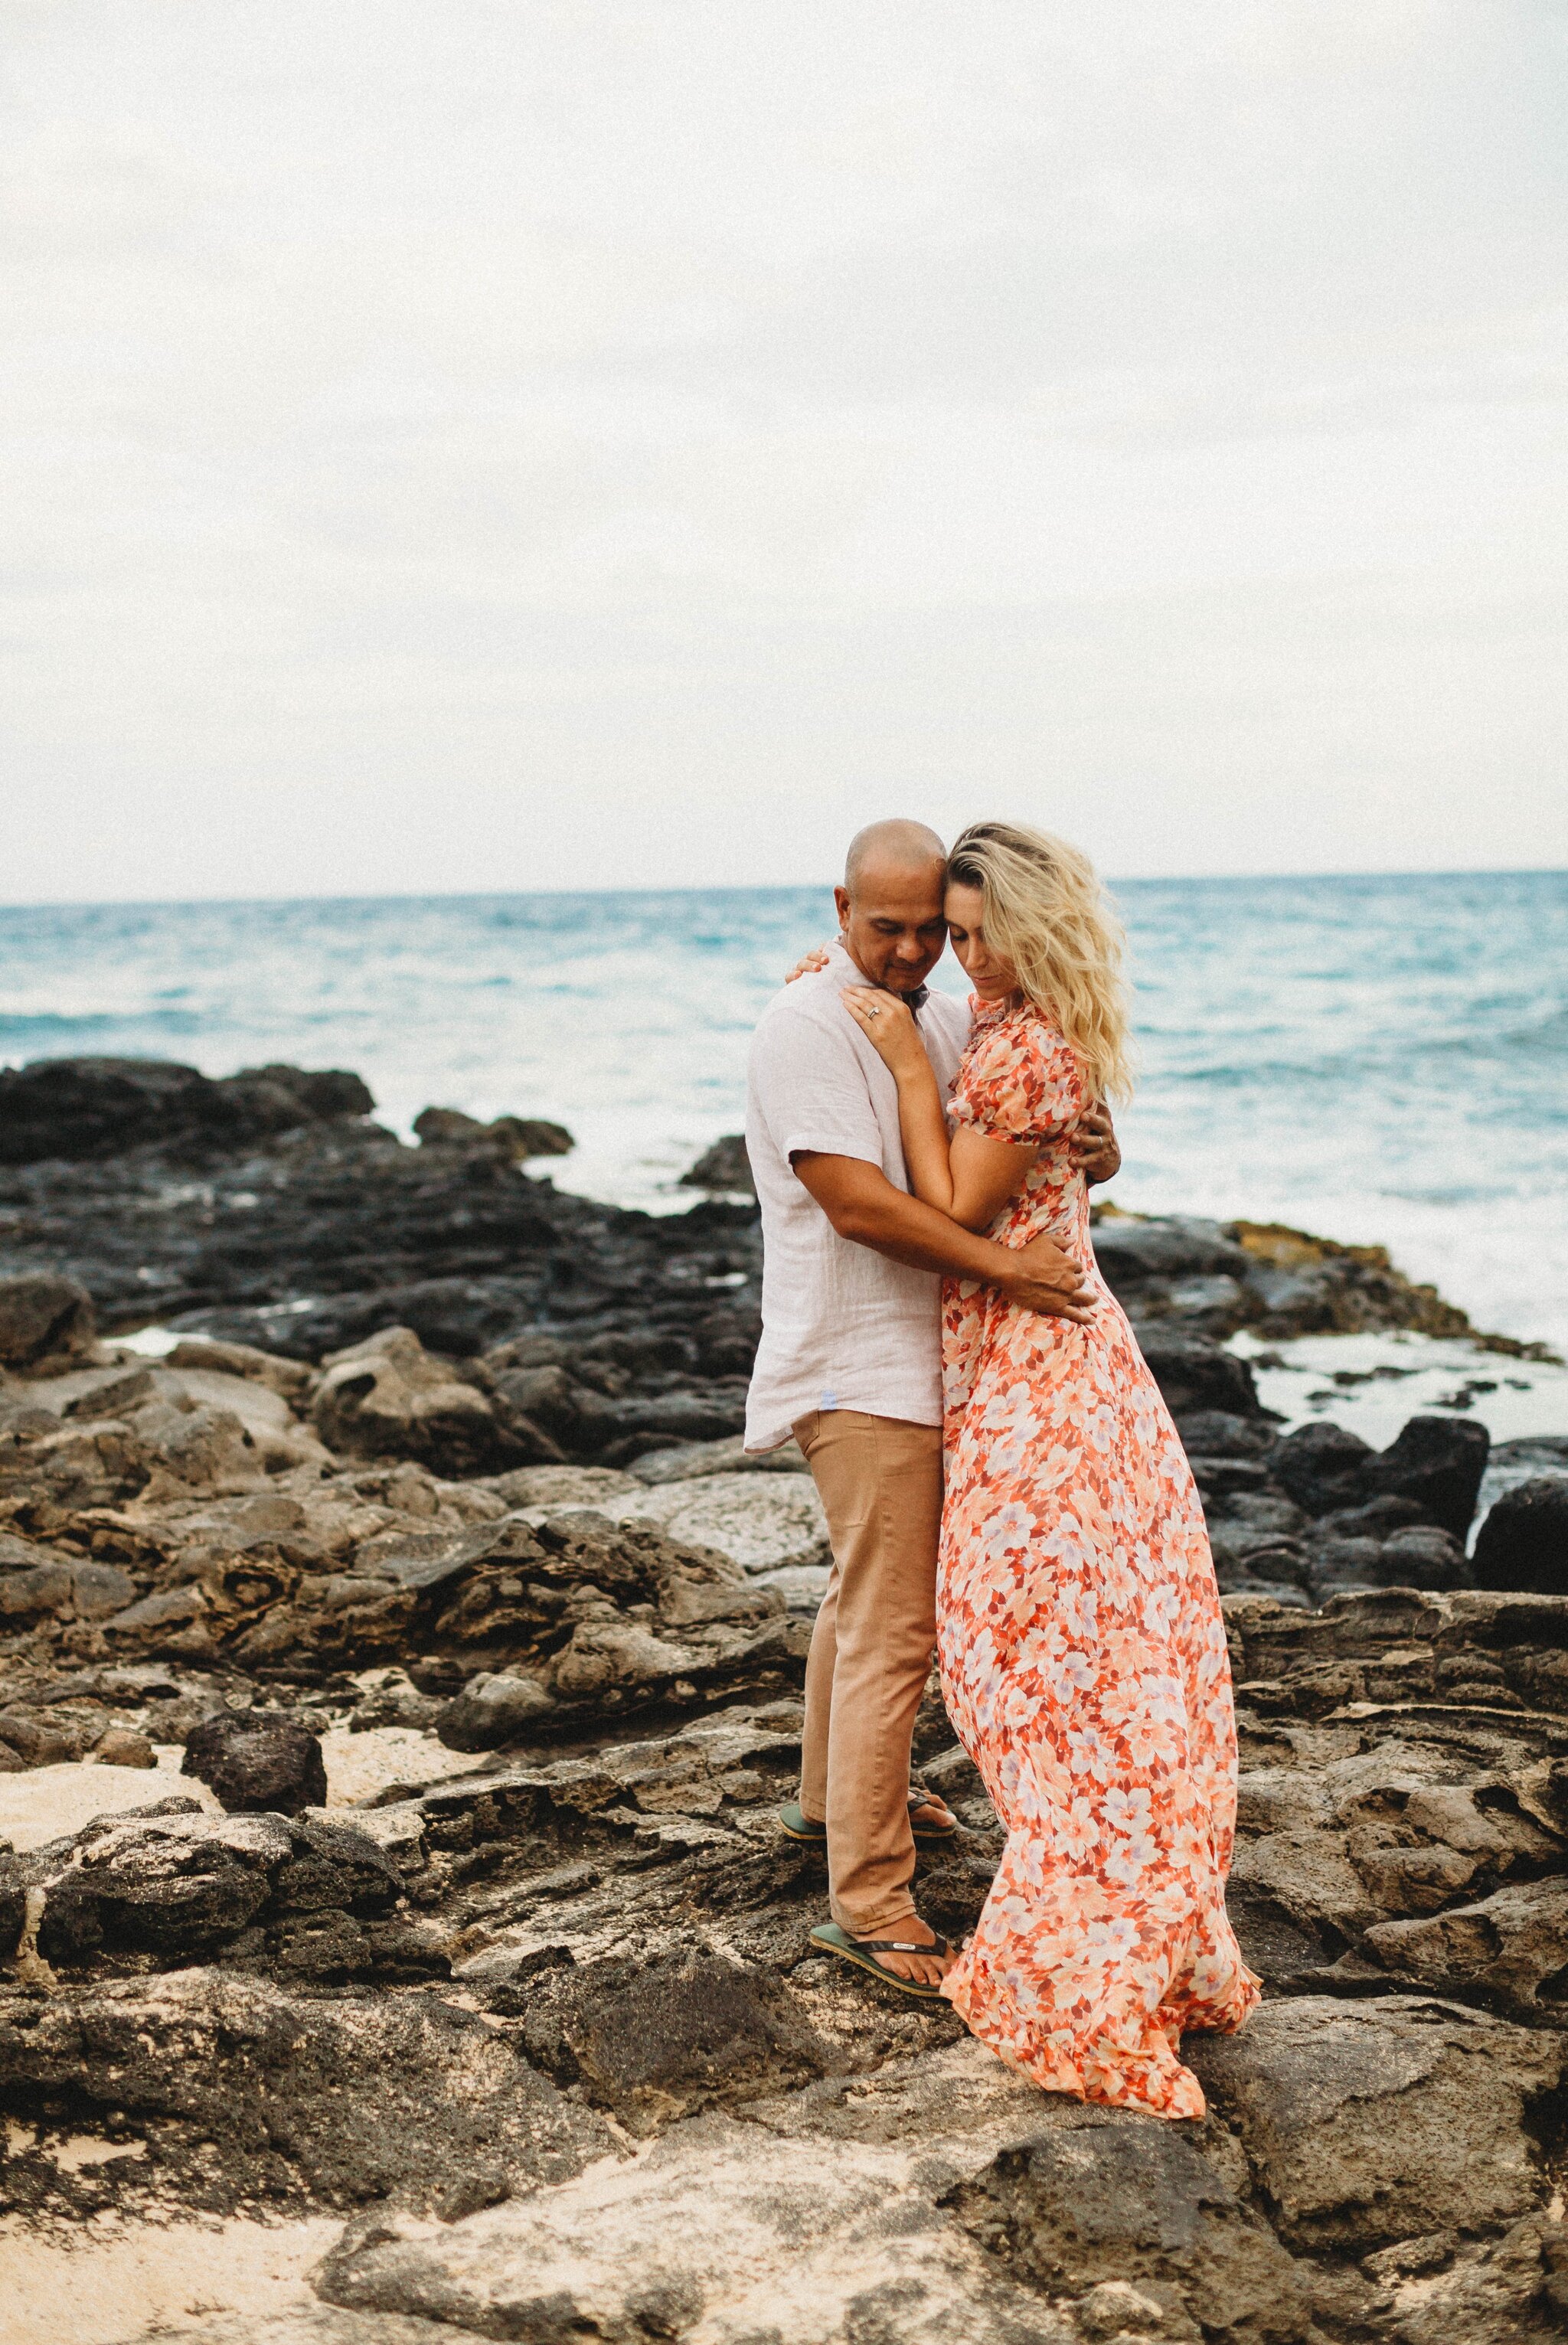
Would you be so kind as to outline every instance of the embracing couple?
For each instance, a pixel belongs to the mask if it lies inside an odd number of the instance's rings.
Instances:
[[[747,1137],[764,1229],[763,1331],[748,1405],[747,1448],[765,1452],[793,1436],[809,1461],[828,1519],[834,1563],[809,1649],[800,1796],[781,1820],[795,1838],[826,1842],[831,1915],[813,1941],[916,1997],[946,1996],[979,2038],[1044,2087],[1182,2118],[1203,2114],[1203,2094],[1178,2055],[1184,2028],[1235,2029],[1258,1997],[1224,1913],[1236,1801],[1236,1741],[1224,1629],[1200,1504],[1178,1436],[1125,1317],[1094,1265],[1086,1188],[1120,1163],[1105,1101],[1126,1091],[1126,1020],[1118,932],[1087,860],[1059,839],[1001,822],[972,826],[949,854],[923,825],[891,820],[856,837],[836,900],[842,933],[766,1010],[751,1050]],[[952,1838],[952,1815],[910,1781],[911,1738],[935,1646],[947,1711],[1006,1831],[1006,1848],[972,1941],[958,1954],[920,1917],[912,1895],[916,1840]],[[973,988],[968,1007],[924,984],[950,940]]]

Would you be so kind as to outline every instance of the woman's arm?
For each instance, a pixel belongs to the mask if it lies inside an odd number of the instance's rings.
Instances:
[[[1021,1188],[1037,1152],[1034,1144],[1001,1142],[962,1128],[950,1139],[939,1087],[910,1008],[895,997],[874,989],[848,988],[840,998],[892,1072],[898,1086],[901,1132],[912,1193],[968,1230],[983,1231]]]

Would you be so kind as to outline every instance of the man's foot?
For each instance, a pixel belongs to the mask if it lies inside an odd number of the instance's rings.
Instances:
[[[820,1924],[811,1932],[812,1943],[881,1979],[901,1992],[921,2000],[935,2000],[942,1979],[956,1957],[956,1950],[913,1914],[890,1928],[896,1935],[859,1938],[834,1923]]]
[[[948,1838],[957,1831],[957,1819],[939,1796],[922,1789],[918,1793],[912,1790],[909,1798],[911,1830],[916,1838]]]
[[[921,1788],[911,1788],[908,1803],[912,1834],[917,1841],[946,1841],[957,1833],[957,1821],[940,1797]],[[814,1844],[826,1845],[827,1823],[807,1816],[798,1802],[788,1805],[779,1812],[779,1826],[789,1838]]]
[[[899,1941],[932,1948],[931,1954],[905,1954],[890,1950],[878,1956],[882,1964],[912,1984],[935,1988],[956,1958],[956,1950],[920,1918],[912,1914],[886,1934]]]

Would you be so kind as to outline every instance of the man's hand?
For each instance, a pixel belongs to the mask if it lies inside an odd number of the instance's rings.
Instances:
[[[1113,1179],[1121,1167],[1122,1158],[1110,1112],[1099,1101],[1083,1111],[1069,1142],[1075,1168],[1083,1172],[1087,1184],[1102,1183]]]
[[[1091,1319],[1094,1297],[1086,1284],[1081,1266],[1049,1238],[1039,1237],[1012,1254],[1017,1271],[995,1275],[994,1281],[1010,1301],[1040,1314],[1085,1324]]]
[[[894,1188],[878,1167],[860,1160],[801,1150],[791,1160],[797,1176],[841,1237],[914,1267],[998,1286],[1013,1302],[1042,1314],[1082,1322],[1089,1318],[1093,1299],[1080,1265],[1047,1237],[1037,1238],[1023,1248],[1011,1249],[973,1233],[936,1209]]]

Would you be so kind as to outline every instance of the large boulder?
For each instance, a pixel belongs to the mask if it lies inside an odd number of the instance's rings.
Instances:
[[[425,1351],[417,1335],[406,1327],[391,1327],[329,1358],[312,1409],[314,1425],[322,1440],[340,1453],[368,1457],[404,1457],[426,1463],[449,1475],[478,1472],[497,1460],[499,1432],[486,1396]]]
[[[1568,1595],[1568,1474],[1532,1477],[1504,1491],[1486,1515],[1477,1537],[1472,1562],[1477,1584],[1486,1589]]]
[[[535,2065],[616,2117],[634,2133],[645,2133],[717,2100],[747,2100],[800,2082],[824,2069],[828,2048],[804,2022],[799,2005],[774,1977],[700,1947],[690,1947],[673,1959],[622,1958],[559,1970],[543,1979],[529,1998],[523,2038]]]
[[[208,1784],[228,1812],[300,1814],[306,1807],[324,1805],[328,1789],[320,1737],[300,1721],[269,1711],[222,1711],[205,1718],[188,1735],[181,1771]]]
[[[1210,1339],[1177,1325],[1155,1322],[1139,1324],[1138,1340],[1145,1360],[1173,1416],[1210,1410],[1255,1419],[1262,1414],[1250,1365]]]
[[[1239,2133],[1286,2241],[1300,2250],[1364,2254],[1387,2243],[1456,2226],[1471,2230],[1514,2219],[1543,2203],[1549,2188],[1527,2124],[1532,2105],[1556,2088],[1564,2065],[1562,2041],[1455,2007],[1402,1996],[1351,2003],[1308,1995],[1264,2003],[1239,2035],[1191,2039],[1186,2051],[1212,2104]]]
[[[1319,1516],[1357,1506],[1366,1497],[1365,1474],[1377,1454],[1359,1436],[1330,1421],[1303,1425],[1279,1441],[1270,1461],[1272,1474],[1296,1504],[1309,1515]]]
[[[1168,2307],[1174,2297],[1189,2321],[1164,2334],[1210,2336],[1260,2345],[1262,2340],[1306,2340],[1312,2333],[1308,2306],[1290,2256],[1242,2205],[1232,2172],[1176,2126],[1140,2122],[1119,2112],[1051,2109],[1033,2139],[1003,2150],[985,2170],[952,2195],[958,2218],[988,2247],[1003,2254],[1010,2269],[1055,2295],[1128,2281]]]
[[[1118,1215],[1097,1219],[1093,1231],[1093,1245],[1096,1264],[1114,1293],[1131,1301],[1154,1282],[1193,1279],[1221,1274],[1245,1278],[1250,1268],[1250,1257],[1214,1223],[1181,1216],[1148,1220]]]
[[[734,1193],[755,1196],[756,1186],[743,1134],[729,1134],[715,1142],[681,1177],[679,1185],[704,1190],[711,1193]]]
[[[376,1105],[372,1092],[358,1073],[341,1070],[303,1070],[289,1064],[272,1062],[260,1068],[241,1070],[226,1082],[231,1086],[253,1082],[270,1082],[291,1098],[299,1112],[293,1120],[297,1122],[305,1118],[321,1121],[354,1120],[370,1114]]]
[[[46,1361],[85,1355],[92,1349],[95,1328],[94,1306],[86,1290],[72,1279],[52,1273],[36,1273],[0,1281],[0,1367],[24,1371]]]
[[[503,1747],[526,1738],[532,1731],[556,1717],[557,1705],[545,1687],[535,1678],[480,1671],[439,1714],[435,1730],[443,1744],[462,1752],[480,1752]]]
[[[1367,1510],[1366,1530],[1398,1527],[1398,1514],[1408,1523],[1418,1517],[1463,1540],[1471,1519],[1490,1447],[1485,1426],[1462,1419],[1422,1416],[1409,1420],[1393,1443],[1380,1454],[1352,1431],[1329,1420],[1301,1426],[1278,1443],[1268,1462],[1273,1477],[1308,1514],[1319,1517]]]
[[[512,1162],[524,1162],[535,1157],[557,1156],[570,1152],[575,1144],[570,1132],[563,1126],[545,1119],[525,1119],[506,1113],[485,1123],[458,1110],[433,1106],[425,1108],[414,1121],[413,1131],[422,1144],[485,1148]]]
[[[1368,1465],[1363,1479],[1369,1496],[1393,1496],[1415,1501],[1428,1519],[1462,1540],[1468,1531],[1489,1456],[1490,1437],[1485,1426],[1469,1419],[1441,1416],[1417,1416],[1408,1421],[1392,1445]]]

